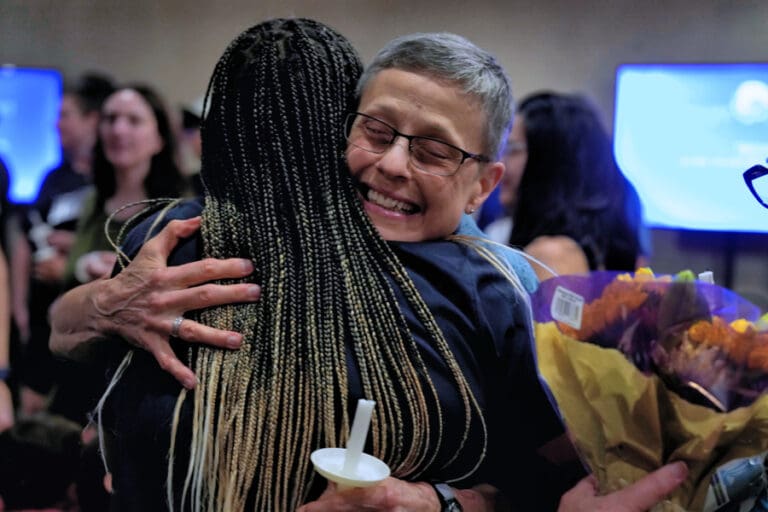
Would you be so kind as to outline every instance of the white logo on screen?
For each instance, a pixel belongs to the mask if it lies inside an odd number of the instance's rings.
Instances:
[[[748,80],[741,83],[737,88],[731,101],[730,108],[732,114],[736,120],[744,124],[751,125],[768,121],[768,84],[762,81],[756,80]]]

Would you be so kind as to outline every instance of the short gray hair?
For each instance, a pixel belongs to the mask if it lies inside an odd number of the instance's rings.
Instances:
[[[477,98],[486,114],[486,131],[483,135],[490,157],[497,160],[502,152],[513,119],[514,107],[509,78],[494,56],[463,37],[452,33],[416,33],[393,39],[379,51],[361,77],[357,87],[357,93],[360,98],[368,82],[382,70],[393,68],[428,75],[457,84],[464,92]]]

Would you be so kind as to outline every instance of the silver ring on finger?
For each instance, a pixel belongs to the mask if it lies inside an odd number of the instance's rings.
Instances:
[[[181,325],[184,320],[184,316],[177,316],[173,321],[170,333],[171,337],[178,337],[179,335]]]

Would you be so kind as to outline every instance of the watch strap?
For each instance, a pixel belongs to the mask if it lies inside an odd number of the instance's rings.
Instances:
[[[431,484],[436,493],[441,506],[441,512],[462,512],[463,508],[456,497],[454,489],[445,483],[439,482],[432,482]]]
[[[0,381],[7,381],[10,376],[11,371],[9,367],[0,367]]]

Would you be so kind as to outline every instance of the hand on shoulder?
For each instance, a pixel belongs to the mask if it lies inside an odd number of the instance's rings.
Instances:
[[[239,258],[221,259],[206,259],[169,267],[166,261],[180,239],[190,237],[200,227],[200,217],[183,220],[172,220],[156,235],[144,244],[128,266],[113,278],[97,280],[73,289],[58,299],[51,310],[52,330],[50,346],[55,352],[73,357],[94,339],[109,333],[115,334],[127,342],[151,353],[162,369],[170,373],[187,388],[193,387],[196,381],[194,373],[177,358],[170,344],[171,335],[186,341],[228,348],[238,348],[242,339],[241,334],[212,328],[183,317],[186,312],[216,305],[259,300],[260,286],[248,283],[225,285],[210,283],[214,280],[245,277],[253,272],[252,262]]]

